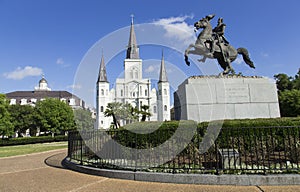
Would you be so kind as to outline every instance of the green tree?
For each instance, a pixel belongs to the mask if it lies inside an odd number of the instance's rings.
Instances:
[[[299,110],[300,106],[299,102],[300,96],[299,97],[300,87],[300,70],[299,68],[297,75],[296,73],[295,77],[291,77],[285,74],[278,74],[273,76],[276,80],[276,82],[278,90],[278,96],[280,107],[280,112],[282,117],[291,117],[300,116],[300,112]]]
[[[292,77],[289,77],[288,75],[281,73],[280,74],[274,75],[274,77],[276,81],[276,86],[277,84],[278,91],[291,90],[293,88]]]
[[[111,102],[113,103],[108,103],[108,104],[105,111],[104,112],[105,117],[112,117],[113,119],[113,123],[116,129],[120,127],[119,119],[118,116],[121,112],[122,103],[116,102]]]
[[[300,90],[293,89],[291,90],[287,90],[279,92],[279,98],[280,110],[281,116],[286,117],[295,117],[300,116]]]
[[[25,134],[28,129],[30,130],[31,135],[37,132],[37,124],[35,116],[35,108],[29,105],[10,105],[9,108],[8,108],[12,118],[12,122],[14,127],[14,131],[19,134]]]
[[[62,133],[75,128],[74,115],[72,110],[70,106],[69,106],[65,103],[57,99],[51,98],[47,98],[47,99],[37,102],[36,106],[37,114],[38,114],[37,118],[39,119],[41,130],[46,130],[51,132],[53,137],[56,134]]]
[[[151,116],[151,113],[149,111],[149,106],[147,105],[142,105],[141,107],[141,111],[139,112],[142,116],[141,122],[142,121],[143,123],[146,119],[146,118]]]
[[[119,112],[121,114],[117,114],[120,116],[120,119],[124,120],[128,123],[132,123],[138,121],[139,117],[139,111],[135,106],[134,108],[131,104],[127,103],[125,104],[123,104]]]
[[[73,111],[74,113],[75,123],[77,130],[90,130],[94,129],[94,125],[95,121],[92,117],[91,115],[92,115],[90,111],[82,109],[77,109]]]
[[[294,80],[292,81],[293,83],[293,88],[299,90],[300,90],[300,67],[298,71],[298,72],[295,76]]]
[[[5,95],[4,94],[0,94],[0,134],[2,137],[3,139],[5,136],[9,136],[13,135],[13,124],[11,122],[11,117],[9,112],[8,109],[9,104],[7,99]]]

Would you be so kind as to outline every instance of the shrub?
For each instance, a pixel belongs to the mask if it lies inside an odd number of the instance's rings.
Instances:
[[[4,146],[19,145],[32,144],[39,143],[54,142],[67,141],[68,139],[68,137],[63,135],[61,135],[54,137],[48,136],[30,137],[11,138],[9,139],[0,139],[0,146]]]

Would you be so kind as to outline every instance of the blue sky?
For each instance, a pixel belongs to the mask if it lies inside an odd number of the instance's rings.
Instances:
[[[20,90],[33,90],[44,73],[52,90],[66,90],[73,92],[72,86],[78,89],[82,88],[76,82],[76,76],[86,69],[80,64],[84,63],[84,58],[92,47],[116,31],[124,33],[125,40],[117,43],[124,49],[105,59],[109,64],[107,68],[109,81],[113,82],[123,70],[123,63],[128,37],[127,31],[131,21],[130,15],[135,14],[134,22],[137,26],[137,34],[138,43],[147,41],[151,42],[152,32],[146,31],[146,38],[142,34],[146,23],[156,23],[166,26],[159,34],[163,36],[173,35],[177,42],[190,40],[193,44],[194,33],[190,36],[175,29],[168,32],[172,25],[185,29],[192,29],[193,23],[208,14],[215,13],[216,17],[212,22],[214,27],[217,22],[217,17],[223,17],[227,26],[225,35],[234,47],[247,47],[256,66],[255,70],[248,68],[244,63],[240,63],[238,59],[233,65],[237,72],[242,72],[247,75],[267,76],[272,78],[274,74],[283,73],[293,76],[298,71],[300,58],[300,38],[299,13],[300,1],[296,0],[279,1],[263,0],[240,1],[234,0],[223,1],[213,0],[175,1],[167,0],[163,1],[119,0],[102,1],[90,0],[85,1],[63,0],[0,0],[0,94]],[[171,49],[163,44],[158,46],[145,44],[140,46],[140,56],[146,63],[145,71],[157,73],[157,65],[152,65],[151,61],[158,62],[161,57],[161,51],[164,46],[165,59],[173,68],[168,71],[178,70],[176,74],[185,73],[176,80],[189,76],[201,74],[213,65],[218,66],[210,60],[204,64],[196,63],[189,67],[185,66],[180,52]],[[97,63],[89,67],[92,72],[86,75],[96,80],[98,61],[93,61]],[[86,99],[88,104],[93,105],[94,92],[90,91],[91,98],[87,98],[83,95],[77,95]],[[105,57],[110,50],[106,47],[99,45],[103,51]],[[194,70],[198,65],[202,65],[200,70]],[[101,50],[97,49],[101,58]],[[117,42],[111,42],[111,47]],[[142,26],[140,31],[138,25]],[[178,83],[174,83],[175,88]]]

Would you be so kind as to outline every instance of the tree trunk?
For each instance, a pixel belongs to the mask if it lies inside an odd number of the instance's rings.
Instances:
[[[112,114],[113,118],[113,119],[114,124],[117,130],[118,127],[118,123],[116,118],[114,114]]]

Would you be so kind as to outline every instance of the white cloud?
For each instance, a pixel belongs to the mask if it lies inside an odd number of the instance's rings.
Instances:
[[[64,62],[63,58],[58,58],[56,62],[56,64],[63,65],[64,63]]]
[[[65,62],[63,58],[59,58],[56,60],[56,64],[59,65],[64,68],[67,67],[71,66],[70,65],[65,63]]]
[[[269,57],[269,54],[264,52],[261,52],[261,56],[265,57]]]
[[[78,84],[75,84],[67,86],[67,88],[76,89],[81,89],[82,87],[82,86]]]
[[[194,32],[194,27],[185,22],[186,19],[192,19],[193,17],[193,15],[189,16],[187,16],[173,17],[160,19],[158,20],[153,22],[153,24],[162,25],[163,27],[166,31],[165,36],[168,38],[174,38],[177,40],[178,40],[187,45],[195,41]]]
[[[145,69],[145,72],[150,73],[154,71],[155,70],[155,66],[151,65]]]
[[[29,66],[27,66],[22,69],[23,68],[19,67],[15,70],[11,72],[5,73],[4,74],[4,75],[7,79],[20,80],[26,77],[33,76],[39,76],[43,74],[43,73],[42,69],[35,67]]]

